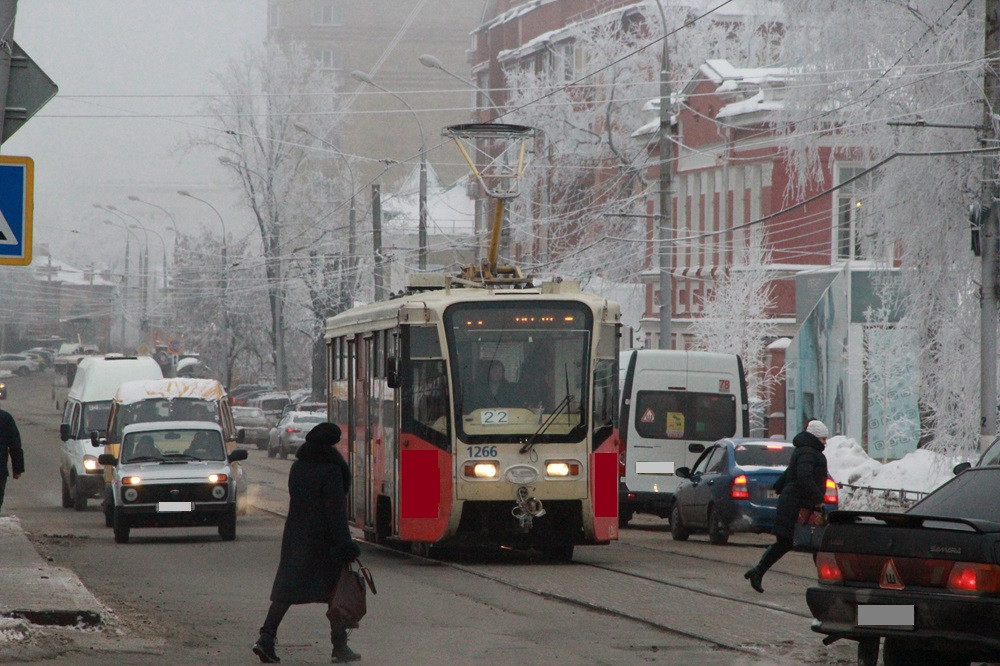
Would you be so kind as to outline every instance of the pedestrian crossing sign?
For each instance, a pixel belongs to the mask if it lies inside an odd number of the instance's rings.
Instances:
[[[32,158],[26,157],[0,156],[0,265],[27,265],[31,263],[32,255],[33,181],[34,164]]]

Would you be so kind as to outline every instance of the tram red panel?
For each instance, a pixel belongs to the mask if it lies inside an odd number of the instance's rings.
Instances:
[[[438,518],[440,514],[441,494],[441,473],[438,452],[434,450],[403,450],[401,454],[400,490],[401,518]]]
[[[592,454],[593,498],[595,517],[602,518],[618,517],[618,477],[619,462],[617,454],[613,451],[597,452]]]

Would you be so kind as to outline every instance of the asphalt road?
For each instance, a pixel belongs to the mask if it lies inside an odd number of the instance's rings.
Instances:
[[[480,663],[517,664],[536,662],[574,664],[692,663],[710,664],[853,663],[853,643],[822,647],[818,635],[811,634],[803,592],[814,576],[810,558],[792,553],[765,578],[766,595],[753,593],[740,574],[758,558],[767,537],[737,536],[731,546],[717,547],[696,536],[688,543],[673,543],[663,521],[640,518],[618,543],[606,547],[580,548],[571,564],[537,563],[515,555],[443,564],[364,544],[362,560],[374,572],[380,593],[370,600],[369,613],[350,641],[367,663],[466,664]],[[134,529],[130,544],[115,544],[95,501],[85,513],[60,508],[58,410],[66,391],[50,373],[9,380],[10,396],[3,406],[16,417],[25,443],[27,472],[18,480],[9,482],[4,514],[16,514],[41,553],[57,565],[72,569],[109,610],[106,626],[98,632],[36,628],[29,638],[11,640],[0,631],[0,661],[85,664],[214,663],[256,663],[249,649],[263,619],[280,547],[285,480],[290,462],[267,458],[263,452],[251,449],[247,469],[256,508],[238,520],[236,542],[221,542],[215,529]],[[280,629],[278,649],[284,663],[329,663],[328,629],[321,605],[293,607]]]

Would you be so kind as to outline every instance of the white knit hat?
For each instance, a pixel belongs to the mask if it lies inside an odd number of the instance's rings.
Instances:
[[[818,438],[825,438],[829,437],[829,432],[827,426],[819,420],[812,420],[807,424],[806,431]]]

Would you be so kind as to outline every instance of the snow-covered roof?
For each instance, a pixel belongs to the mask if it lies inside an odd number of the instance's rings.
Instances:
[[[140,401],[151,398],[197,398],[209,400],[218,400],[224,396],[224,389],[221,383],[214,379],[172,378],[160,380],[134,381],[125,382],[120,385],[115,399],[120,403],[126,404]]]
[[[475,200],[467,194],[468,175],[449,185],[442,185],[437,174],[432,165],[427,164],[427,231],[429,235],[474,235],[475,215]],[[419,224],[419,168],[414,168],[401,184],[396,193],[383,198],[383,213],[385,228],[390,231],[417,231]]]
[[[497,55],[497,60],[501,62],[512,60],[516,60],[540,50],[550,44],[568,40],[581,30],[584,30],[591,26],[598,25],[610,19],[619,19],[628,12],[636,11],[642,8],[633,5],[608,11],[596,16],[573,22],[566,25],[541,34],[514,48],[500,51]]]
[[[35,280],[41,282],[59,282],[67,285],[113,287],[114,283],[101,277],[97,270],[85,270],[49,256],[32,264],[34,269],[32,273]]]
[[[480,32],[486,31],[509,22],[527,14],[544,5],[557,0],[531,0],[521,5],[514,7],[498,15],[489,21],[481,25],[473,31],[473,34]]]

